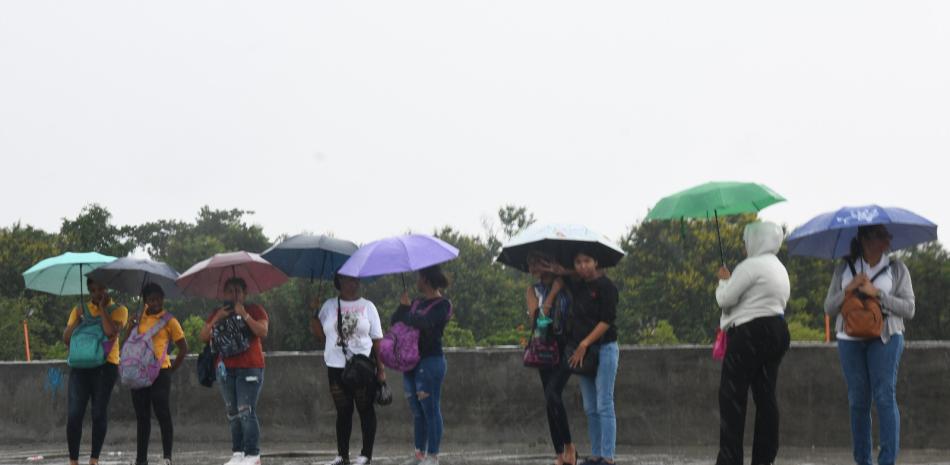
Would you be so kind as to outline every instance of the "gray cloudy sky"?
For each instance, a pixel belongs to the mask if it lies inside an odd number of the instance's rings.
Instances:
[[[133,2],[12,0],[0,3],[0,152],[4,174],[0,189],[0,225],[21,221],[51,230],[92,201],[108,207],[119,225],[164,218],[192,219],[201,206],[250,209],[267,234],[330,231],[358,242],[448,224],[469,233],[482,232],[481,221],[506,202],[527,206],[543,222],[581,222],[616,239],[661,197],[706,180],[753,180],[767,184],[790,200],[765,210],[761,216],[795,226],[817,213],[848,204],[904,205],[942,225],[950,224],[948,160],[950,145],[950,2],[799,1],[795,2],[622,1],[580,2],[489,0],[467,1]]]

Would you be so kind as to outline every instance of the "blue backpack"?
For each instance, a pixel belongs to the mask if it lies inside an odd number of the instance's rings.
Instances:
[[[107,345],[111,348],[111,344],[107,344],[109,340],[106,336],[102,327],[101,315],[93,318],[84,301],[81,305],[83,312],[83,321],[73,330],[70,340],[67,359],[68,366],[72,368],[94,368],[105,364],[108,353],[106,349]],[[113,304],[104,310],[111,313],[119,305]]]

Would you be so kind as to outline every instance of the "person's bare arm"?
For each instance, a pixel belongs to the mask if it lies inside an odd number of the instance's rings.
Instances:
[[[175,342],[177,348],[177,352],[176,357],[171,366],[171,370],[173,371],[177,370],[184,361],[186,356],[189,352],[189,348],[186,339],[183,338]]]

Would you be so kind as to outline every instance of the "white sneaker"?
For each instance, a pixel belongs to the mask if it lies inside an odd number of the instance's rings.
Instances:
[[[251,456],[245,456],[242,462],[241,461],[241,465],[261,465],[261,460],[260,455],[255,455]]]
[[[223,465],[241,465],[243,461],[244,457],[244,453],[242,452],[233,452],[233,453],[230,460]]]
[[[418,465],[438,465],[439,461],[437,457],[427,456],[420,462],[420,464]]]
[[[364,456],[360,456],[351,464],[355,465],[369,465],[371,461],[372,460]]]
[[[331,461],[326,463],[326,465],[344,465],[347,463],[341,456],[337,456]]]

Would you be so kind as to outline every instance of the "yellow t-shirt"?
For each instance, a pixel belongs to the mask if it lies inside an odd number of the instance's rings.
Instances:
[[[128,309],[123,305],[119,305],[111,312],[111,318],[117,329],[121,331],[126,325],[128,321]],[[107,357],[106,362],[118,365],[120,361],[120,344],[117,336],[115,337],[113,346]],[[68,319],[67,326],[75,323],[83,312],[79,306],[75,306],[72,310]],[[90,314],[94,317],[100,316],[102,312],[97,305],[91,302],[87,302],[86,306]],[[115,303],[111,298],[109,303],[106,307],[113,306]]]
[[[170,340],[176,342],[182,340],[185,336],[182,328],[177,318],[172,317],[161,330],[156,333],[152,339],[153,343],[153,350],[157,359],[161,360],[163,354],[167,349]],[[142,317],[138,327],[139,334],[144,334],[155,325],[159,323],[165,312],[164,308],[159,314],[152,315],[145,313]],[[162,364],[162,369],[171,367],[171,357],[166,356]]]

